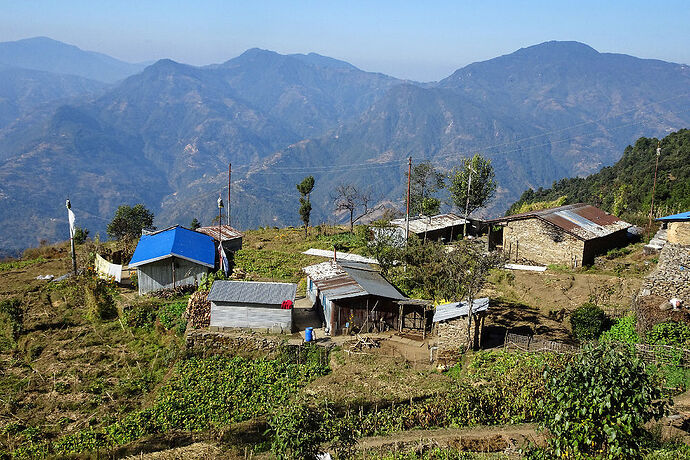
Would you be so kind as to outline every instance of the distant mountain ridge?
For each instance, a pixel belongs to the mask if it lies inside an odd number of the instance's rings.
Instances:
[[[216,213],[215,199],[227,184],[227,164],[233,162],[233,224],[242,227],[298,224],[296,183],[309,174],[315,175],[313,222],[334,221],[330,192],[339,181],[372,187],[380,201],[398,204],[403,193],[407,156],[417,161],[429,160],[445,171],[476,151],[492,158],[499,182],[498,196],[488,212],[499,214],[528,187],[539,188],[567,176],[590,174],[617,160],[624,147],[639,137],[658,135],[690,124],[690,76],[687,66],[601,53],[576,42],[549,42],[462,68],[436,84],[421,84],[361,70],[345,62],[314,54],[283,55],[255,48],[223,63],[199,68],[164,59],[108,88],[57,108],[43,108],[0,130],[0,247],[16,249],[65,236],[64,199],[68,194],[82,225],[101,233],[118,205],[143,202],[157,215],[156,225],[187,224],[194,216],[207,225]]]
[[[62,74],[78,76],[106,83],[114,83],[142,70],[147,65],[142,63],[130,63],[119,60],[104,54],[91,51],[85,51],[73,45],[66,44],[46,37],[35,37],[9,42],[0,42],[0,63],[16,67]]]

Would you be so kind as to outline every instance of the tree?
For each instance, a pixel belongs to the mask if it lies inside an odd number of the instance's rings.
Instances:
[[[196,230],[201,227],[201,223],[196,219],[198,218],[193,218],[193,219],[191,222],[190,227],[192,230]]]
[[[89,229],[76,226],[75,225],[74,236],[74,240],[75,244],[81,244],[85,243],[87,239],[89,234]]]
[[[463,162],[463,166],[452,170],[449,178],[450,182],[449,190],[452,202],[454,206],[469,216],[474,211],[486,205],[490,199],[494,196],[496,189],[495,175],[494,170],[489,159],[484,159],[480,154],[476,154],[471,158],[466,158]]]
[[[352,233],[354,224],[362,218],[378,210],[381,206],[370,207],[374,201],[371,189],[360,189],[352,184],[341,184],[336,187],[335,192],[331,199],[334,201],[336,212],[345,212],[349,213],[350,229]],[[356,214],[358,210],[362,211],[358,214]]]
[[[543,425],[550,433],[550,458],[641,458],[640,445],[644,438],[643,425],[650,420],[662,417],[667,404],[644,365],[629,347],[616,347],[609,345],[585,348],[565,369],[547,369],[547,388],[551,394],[550,400],[541,403],[546,415]]]
[[[297,189],[301,195],[300,200],[300,207],[299,211],[301,219],[304,223],[305,237],[307,236],[308,229],[312,207],[310,201],[310,194],[314,188],[315,182],[313,176],[308,176],[303,179],[303,181],[296,185]]]
[[[127,238],[133,239],[140,236],[142,229],[152,227],[154,218],[154,214],[150,211],[142,204],[138,204],[132,207],[125,205],[119,206],[115,213],[113,220],[107,225],[107,234],[112,238],[119,240]]]
[[[440,209],[441,200],[434,196],[439,190],[445,187],[444,175],[437,171],[429,162],[417,164],[413,167],[410,181],[410,215],[420,214],[429,215],[434,215],[439,213]]]

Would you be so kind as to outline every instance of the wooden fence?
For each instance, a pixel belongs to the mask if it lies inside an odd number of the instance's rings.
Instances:
[[[661,365],[673,365],[683,367],[690,367],[690,349],[685,349],[662,345],[637,344],[633,345],[618,343],[622,346],[633,346],[638,357],[648,364]],[[505,338],[504,349],[517,349],[529,352],[552,352],[561,354],[570,353],[577,353],[582,347],[553,341],[535,339],[531,336],[508,333]]]

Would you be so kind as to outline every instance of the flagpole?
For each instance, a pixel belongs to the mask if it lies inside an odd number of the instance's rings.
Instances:
[[[72,270],[74,275],[78,274],[77,273],[76,256],[75,250],[74,235],[74,216],[71,210],[71,203],[68,198],[66,201],[66,207],[68,211],[68,216],[70,236],[71,253],[72,263]]]

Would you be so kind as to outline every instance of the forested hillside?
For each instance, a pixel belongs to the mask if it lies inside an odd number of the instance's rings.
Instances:
[[[612,166],[604,168],[599,172],[583,178],[569,178],[557,182],[549,189],[526,190],[518,201],[513,204],[506,215],[524,211],[528,205],[543,202],[550,202],[559,200],[565,204],[584,202],[592,204],[619,216],[639,217],[648,215],[651,204],[658,139],[641,137],[634,145],[626,148],[621,159]],[[655,214],[662,215],[690,210],[690,130],[684,129],[669,135],[660,141],[661,152],[659,160],[655,198]]]

